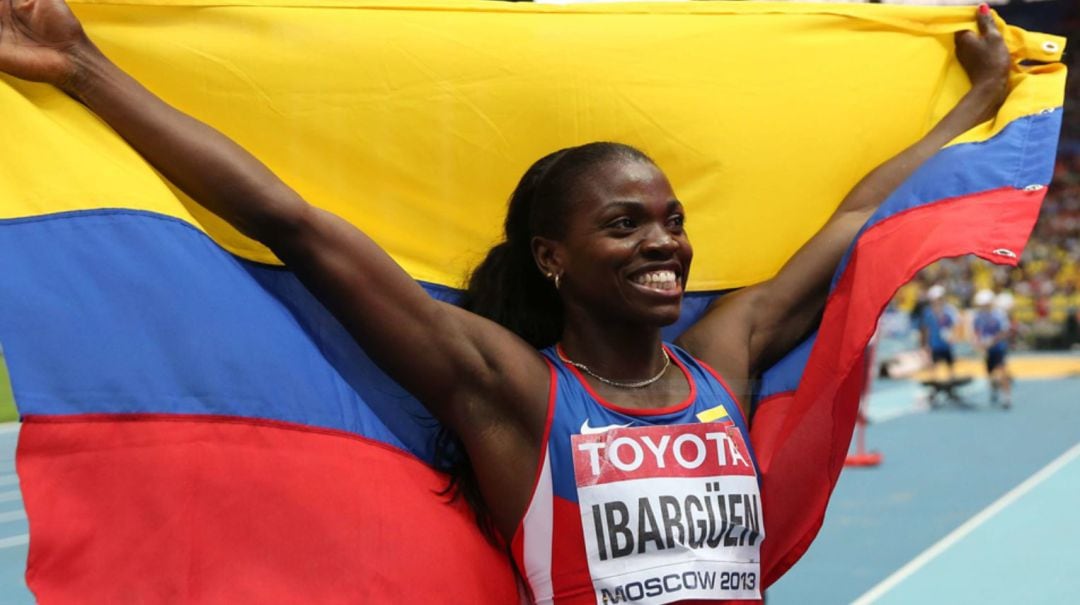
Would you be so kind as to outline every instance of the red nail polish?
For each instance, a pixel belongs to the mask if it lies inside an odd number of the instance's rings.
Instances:
[[[990,13],[990,9],[987,3],[981,3],[978,7],[978,12],[982,15],[986,15]]]

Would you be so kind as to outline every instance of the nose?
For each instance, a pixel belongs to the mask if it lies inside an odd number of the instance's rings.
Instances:
[[[659,226],[654,226],[646,235],[642,243],[642,251],[649,255],[667,258],[674,254],[680,248],[680,243],[676,237],[666,229]]]

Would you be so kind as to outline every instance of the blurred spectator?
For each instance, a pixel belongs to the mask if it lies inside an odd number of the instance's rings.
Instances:
[[[938,284],[929,287],[926,297],[926,303],[919,318],[919,328],[922,335],[921,344],[928,352],[935,374],[935,380],[941,380],[937,369],[943,362],[946,368],[946,380],[950,383],[955,380],[954,364],[955,360],[954,349],[955,333],[959,323],[959,314],[954,306],[945,301],[946,288]]]
[[[1007,294],[997,295],[989,289],[981,289],[975,296],[973,300],[976,310],[973,320],[973,339],[976,350],[984,355],[987,374],[991,387],[991,403],[996,404],[1000,402],[1005,409],[1011,408],[1011,387],[1012,379],[1008,371],[1006,359],[1008,350],[1008,343],[1011,332],[1011,322],[1007,313],[1012,303],[996,303],[995,299],[1001,301],[1007,298]]]

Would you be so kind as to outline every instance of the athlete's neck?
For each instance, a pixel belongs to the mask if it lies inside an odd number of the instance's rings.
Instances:
[[[619,325],[614,322],[576,322],[567,317],[561,341],[562,350],[569,359],[586,365],[597,373],[611,380],[632,381],[653,376],[664,367],[665,360],[662,351],[661,330],[657,327],[650,327]]]

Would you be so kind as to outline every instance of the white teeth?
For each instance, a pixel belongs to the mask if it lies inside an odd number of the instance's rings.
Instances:
[[[645,273],[633,278],[634,282],[644,286],[659,290],[671,290],[678,287],[678,281],[674,271],[666,270]]]

